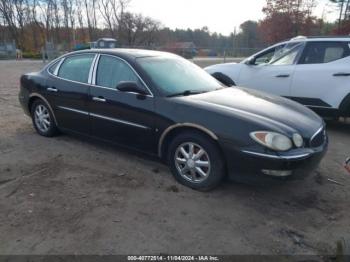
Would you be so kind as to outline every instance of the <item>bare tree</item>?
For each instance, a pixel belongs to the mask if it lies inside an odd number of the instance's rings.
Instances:
[[[67,49],[70,45],[71,41],[71,37],[69,25],[69,11],[68,0],[61,0],[61,5],[63,13],[63,22],[65,34],[64,35],[65,43]]]
[[[113,18],[113,11],[112,7],[113,5],[112,1],[114,0],[100,0],[99,3],[99,9],[103,19],[110,33],[111,37],[116,37],[115,32],[116,22]]]
[[[151,18],[142,16],[141,14],[134,14],[129,12],[125,12],[121,19],[121,34],[122,38],[128,46],[144,46],[144,45],[148,46],[152,45],[152,44],[155,39],[156,32],[158,32],[160,27],[160,22],[156,21]]]
[[[71,30],[72,34],[72,43],[74,47],[76,44],[76,34],[75,30],[76,16],[76,8],[75,1],[73,0],[68,0],[68,13],[70,25]]]
[[[76,14],[78,22],[82,35],[82,39],[85,40],[85,36],[84,23],[83,16],[82,1],[80,0],[75,0],[76,10]]]
[[[20,48],[22,48],[24,45],[24,34],[25,16],[25,7],[24,0],[14,0],[14,4],[16,12],[16,18],[17,24],[19,28],[19,40],[18,38]]]
[[[117,33],[118,39],[122,38],[122,34],[123,34],[122,30],[123,25],[123,21],[126,10],[129,5],[131,1],[132,0],[111,0],[112,5],[113,17],[115,28],[117,28]]]
[[[94,37],[94,17],[91,17],[91,14],[95,11],[91,10],[93,9],[93,3],[96,1],[94,0],[83,0],[84,7],[85,9],[85,13],[87,21],[88,31],[89,35],[89,39],[91,42]]]
[[[12,38],[16,41],[17,44],[19,44],[19,34],[17,29],[15,13],[14,6],[12,1],[4,0],[0,0],[0,13],[6,23],[6,27],[7,25]]]
[[[40,50],[46,42],[52,42],[56,44],[60,44],[64,43],[67,51],[79,41],[84,42],[93,40],[107,31],[111,37],[117,38],[123,44],[131,46],[142,45],[149,46],[153,45],[159,35],[160,23],[148,17],[128,12],[128,6],[132,0],[0,0],[0,27],[2,36],[9,34],[9,38],[14,39],[19,46],[28,50]]]

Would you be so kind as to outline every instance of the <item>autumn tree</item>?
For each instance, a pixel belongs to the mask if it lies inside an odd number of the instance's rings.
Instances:
[[[263,37],[267,43],[272,43],[303,34],[315,34],[318,30],[316,17],[312,16],[312,12],[316,4],[315,0],[267,0],[266,5],[262,10],[267,17],[260,22],[260,29],[263,33]]]

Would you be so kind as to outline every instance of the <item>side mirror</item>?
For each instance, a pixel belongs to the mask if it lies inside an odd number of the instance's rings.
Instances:
[[[245,64],[250,65],[255,65],[256,59],[253,55],[252,57],[250,57],[246,60]]]
[[[129,81],[123,81],[119,83],[116,88],[120,91],[123,92],[127,92],[139,94],[143,95],[147,95],[148,93],[145,88],[141,87],[137,82]]]

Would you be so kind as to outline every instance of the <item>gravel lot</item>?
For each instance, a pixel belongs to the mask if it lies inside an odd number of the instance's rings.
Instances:
[[[350,238],[349,216],[350,212],[350,177],[341,165],[350,153],[350,123],[329,123],[330,147],[328,153],[321,165],[308,179],[271,187],[261,187],[226,183],[213,192],[201,193],[186,188],[176,183],[167,168],[156,160],[98,142],[65,135],[51,139],[43,138],[36,134],[28,117],[23,114],[17,99],[19,78],[22,73],[37,70],[42,66],[42,62],[24,61],[0,61],[0,254],[157,254],[161,253],[192,254],[334,254],[337,240],[343,237]],[[340,184],[335,184],[327,179],[337,180]]]

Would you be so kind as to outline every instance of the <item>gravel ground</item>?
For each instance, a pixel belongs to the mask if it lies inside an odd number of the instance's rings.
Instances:
[[[350,155],[350,124],[336,123],[329,124],[330,147],[327,155],[318,169],[307,180],[290,182],[279,186],[263,187],[226,183],[213,192],[202,193],[191,190],[176,183],[167,168],[155,159],[98,142],[65,135],[50,139],[44,138],[36,134],[28,117],[23,114],[17,99],[19,78],[22,73],[39,69],[43,63],[30,61],[0,61],[0,254],[157,254],[161,253],[192,254],[334,254],[337,239],[350,237],[349,217],[350,177],[342,166],[343,161]],[[328,181],[335,179],[339,184]]]

